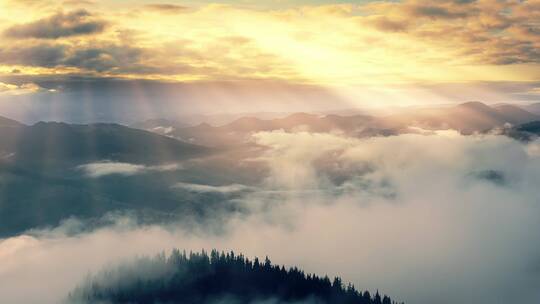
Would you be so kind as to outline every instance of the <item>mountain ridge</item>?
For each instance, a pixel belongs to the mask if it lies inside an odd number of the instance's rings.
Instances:
[[[176,161],[211,152],[209,148],[180,141],[175,139],[144,130],[130,128],[122,125],[106,123],[86,124],[69,124],[61,122],[39,122],[31,126],[19,125],[12,127],[0,126],[0,135],[2,139],[0,143],[0,150],[15,154],[14,160],[38,162],[45,161],[66,161],[73,160],[78,162],[106,160],[149,164],[158,163],[166,161]]]
[[[348,116],[332,114],[325,115],[301,112],[293,113],[282,118],[264,119],[248,116],[239,118],[229,123],[217,127],[204,122],[194,126],[176,129],[167,135],[189,142],[212,146],[221,144],[226,145],[243,144],[250,140],[250,134],[265,131],[283,130],[289,132],[299,131],[320,132],[332,132],[337,131],[352,137],[383,136],[414,132],[410,127],[418,127],[431,130],[454,129],[464,134],[481,133],[487,132],[495,128],[503,127],[507,124],[518,125],[540,119],[540,115],[533,114],[518,106],[506,104],[502,104],[491,106],[478,101],[471,101],[448,107],[437,107],[406,109],[400,112],[389,115],[377,116],[358,114]]]
[[[0,116],[0,127],[16,127],[23,126],[23,124],[17,121],[6,117]]]

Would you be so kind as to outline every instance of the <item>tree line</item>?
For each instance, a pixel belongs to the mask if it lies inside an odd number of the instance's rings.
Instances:
[[[69,303],[180,303],[184,304],[219,303],[250,304],[268,301],[272,303],[288,303],[293,302],[331,304],[398,304],[385,295],[380,295],[378,291],[373,295],[368,291],[361,292],[349,283],[346,287],[338,276],[332,280],[327,276],[321,277],[314,274],[308,274],[294,266],[288,269],[283,266],[272,264],[268,257],[262,261],[257,258],[251,260],[240,254],[220,252],[216,250],[188,253],[175,249],[167,257],[164,252],[152,258],[138,258],[134,264],[119,266],[88,277],[83,284],[75,289],[69,296]]]

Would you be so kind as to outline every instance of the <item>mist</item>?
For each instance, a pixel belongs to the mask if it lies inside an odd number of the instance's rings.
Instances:
[[[252,141],[266,148],[264,154],[242,161],[264,163],[270,173],[257,187],[234,184],[227,187],[180,183],[176,186],[200,192],[238,192],[233,199],[250,212],[228,214],[219,230],[195,223],[191,230],[180,224],[140,225],[128,215],[114,216],[113,224],[89,232],[73,233],[73,226],[82,224],[75,218],[58,227],[28,233],[0,241],[0,303],[59,303],[91,272],[142,255],[151,255],[174,248],[189,250],[211,249],[232,250],[250,257],[268,255],[274,263],[300,267],[320,275],[339,276],[362,290],[380,291],[407,303],[527,303],[540,299],[540,222],[538,210],[540,167],[539,140],[524,144],[500,135],[463,136],[453,131],[358,139],[332,134],[273,132],[255,133]]]

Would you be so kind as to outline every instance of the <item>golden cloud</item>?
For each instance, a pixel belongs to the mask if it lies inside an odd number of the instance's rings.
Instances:
[[[29,94],[46,91],[51,92],[55,92],[55,90],[49,90],[45,89],[34,83],[26,83],[19,85],[0,82],[0,95],[22,95]]]
[[[456,0],[442,0],[390,2],[381,1],[364,4],[318,5],[265,9],[233,5],[208,4],[189,8],[175,4],[139,1],[140,5],[134,8],[119,1],[96,1],[92,1],[92,12],[85,10],[65,11],[62,3],[48,7],[40,6],[28,14],[25,8],[8,1],[0,2],[7,9],[0,13],[0,30],[9,38],[0,42],[0,70],[20,69],[24,73],[32,68],[43,68],[54,74],[69,69],[71,73],[90,74],[94,76],[157,79],[174,81],[259,79],[276,79],[295,82],[342,85],[430,82],[539,80],[539,73],[533,72],[540,63],[540,1]]]

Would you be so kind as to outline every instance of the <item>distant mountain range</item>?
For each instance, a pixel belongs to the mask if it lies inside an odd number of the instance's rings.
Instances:
[[[476,132],[485,132],[498,127],[502,127],[506,124],[516,125],[540,119],[540,116],[536,115],[516,106],[506,104],[494,106],[489,106],[480,102],[469,102],[446,108],[439,108],[417,109],[383,118],[392,124],[413,126],[436,130],[441,129],[453,129],[465,134],[470,134]]]
[[[328,115],[301,113],[292,114],[283,118],[263,119],[252,117],[244,117],[220,126],[214,126],[207,123],[202,123],[195,126],[183,126],[176,121],[166,120],[154,120],[134,125],[156,133],[167,129],[166,135],[186,142],[209,146],[227,146],[245,143],[250,140],[250,135],[256,132],[277,130],[294,131],[329,132],[337,132],[356,137],[381,136],[415,132],[417,128],[430,130],[453,129],[465,134],[488,132],[496,128],[509,127],[540,120],[540,116],[517,106],[506,104],[490,106],[480,102],[467,102],[456,106],[427,108],[404,109],[391,115],[383,116],[359,115],[345,116],[332,114]]]

